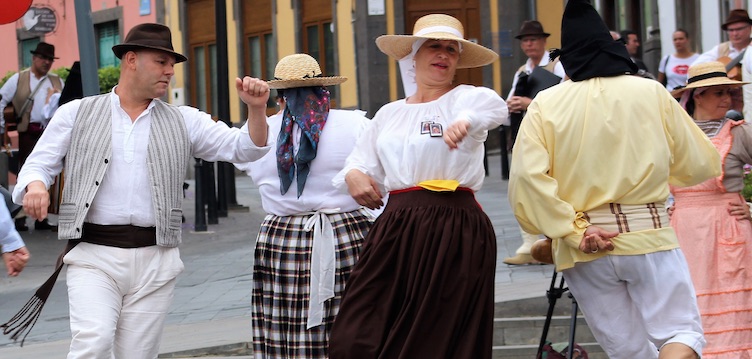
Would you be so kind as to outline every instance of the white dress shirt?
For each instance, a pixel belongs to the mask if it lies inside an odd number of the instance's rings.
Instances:
[[[133,225],[145,227],[155,226],[154,208],[147,163],[147,148],[150,133],[152,103],[133,121],[121,107],[119,99],[114,89],[110,94],[112,122],[112,154],[111,161],[85,220],[91,223],[103,225]],[[245,162],[257,160],[267,153],[273,143],[273,139],[269,139],[265,147],[254,146],[247,131],[243,132],[236,128],[230,128],[222,122],[214,122],[210,115],[188,106],[177,107],[184,118],[193,156],[210,161]],[[60,107],[24,165],[13,193],[13,201],[21,205],[27,184],[40,179],[48,188],[54,177],[64,168],[63,160],[69,148],[72,130],[81,100],[74,100]]]
[[[2,253],[11,252],[25,246],[25,245],[20,235],[15,229],[14,222],[4,201],[0,201],[0,249]]]
[[[491,89],[466,85],[460,85],[436,100],[427,103],[409,104],[403,99],[387,104],[380,109],[358,140],[355,150],[348,158],[345,168],[334,178],[334,185],[344,190],[348,189],[343,177],[352,169],[357,169],[370,176],[378,183],[383,186],[382,190],[390,191],[413,187],[426,180],[458,180],[461,187],[468,187],[475,191],[481,188],[485,175],[483,166],[484,142],[490,129],[496,128],[507,118],[508,112],[506,104],[500,96]],[[441,125],[444,132],[451,123],[464,118],[470,122],[469,133],[456,150],[451,150],[441,136],[432,136],[428,133],[422,133],[423,122],[432,122]]]
[[[698,64],[713,61],[717,61],[720,56],[719,51],[719,46],[721,45],[716,45],[708,51],[703,53],[694,61],[690,67]],[[732,60],[741,53],[744,49],[737,49],[730,45],[729,46],[729,53],[727,56]]]

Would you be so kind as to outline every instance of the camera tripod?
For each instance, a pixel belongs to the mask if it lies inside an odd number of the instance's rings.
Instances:
[[[557,287],[556,282],[558,273],[554,270],[549,290],[547,290],[546,295],[549,305],[543,329],[541,338],[536,356],[536,359],[541,359],[544,345],[545,345],[553,314],[556,302],[564,293],[569,292],[567,297],[571,298],[572,306],[570,323],[570,327],[567,358],[573,358],[574,350],[578,304],[576,300],[569,290],[569,288],[564,286],[565,281],[563,276],[563,274]]]

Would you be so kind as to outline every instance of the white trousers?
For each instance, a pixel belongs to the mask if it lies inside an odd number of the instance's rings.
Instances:
[[[157,359],[165,317],[172,300],[177,276],[184,268],[177,248],[168,248],[157,246],[127,249],[84,243],[80,243],[63,258],[67,266],[67,279],[72,339],[68,359]]]
[[[531,249],[534,243],[539,239],[538,235],[531,234],[526,232],[520,227],[520,231],[523,242],[521,246],[516,250],[516,254],[531,254]]]
[[[620,256],[606,256],[590,262],[578,263],[573,267],[562,272],[570,290],[576,299],[595,338],[611,359],[658,358],[657,348],[669,343],[682,343],[692,348],[696,353],[701,354],[705,341],[695,294],[684,255],[679,249],[642,255]]]

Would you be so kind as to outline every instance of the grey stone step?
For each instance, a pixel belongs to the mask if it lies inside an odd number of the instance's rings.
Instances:
[[[529,359],[535,357],[545,322],[545,315],[549,308],[548,300],[544,297],[496,303],[495,308],[493,343],[493,358],[516,359]],[[252,343],[246,342],[216,347],[212,347],[173,353],[161,354],[158,358],[217,358],[226,357],[241,358],[252,355]],[[550,342],[568,342],[569,338],[572,306],[569,298],[564,297],[558,300],[555,306],[547,338]],[[579,314],[576,321],[576,329],[575,342],[587,350],[589,358],[598,359],[607,358],[594,339],[583,317]]]
[[[158,358],[182,359],[187,358],[224,358],[228,357],[237,358],[252,358],[253,352],[252,341],[232,344],[209,347],[184,351],[160,354]]]
[[[496,303],[495,308],[493,347],[493,357],[508,359],[529,359],[535,357],[545,323],[545,316],[549,308],[549,303],[546,296],[527,299]],[[558,299],[553,309],[553,314],[546,339],[553,343],[569,341],[571,321],[572,301],[565,293],[562,298]],[[588,352],[589,358],[599,359],[607,357],[600,346],[596,342],[583,316],[579,311],[576,319],[575,342],[580,345]]]
[[[492,356],[493,359],[534,359],[537,352],[538,344],[534,345],[520,345],[498,346],[494,346]],[[587,353],[589,359],[608,359],[608,356],[605,354],[597,343],[581,343],[577,342]]]
[[[494,318],[494,336],[493,345],[497,346],[510,345],[536,345],[539,343],[545,323],[545,317],[523,317],[519,318]],[[569,340],[570,327],[571,317],[555,316],[552,318],[547,336],[547,340],[554,342],[565,342]],[[578,317],[576,324],[575,342],[596,342],[590,331],[583,317]]]

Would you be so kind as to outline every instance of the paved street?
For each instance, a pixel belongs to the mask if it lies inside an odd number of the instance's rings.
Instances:
[[[247,176],[240,175],[236,178],[237,202],[246,208],[242,211],[231,211],[227,218],[219,218],[219,224],[209,226],[209,232],[201,233],[193,232],[194,214],[194,188],[192,183],[186,194],[184,209],[186,218],[181,253],[186,269],[179,277],[173,305],[166,322],[161,352],[170,353],[251,341],[250,306],[252,256],[255,236],[264,215],[256,188]],[[501,181],[500,157],[492,154],[489,158],[490,174],[477,198],[494,223],[498,245],[496,279],[496,302],[544,296],[554,267],[548,265],[509,267],[500,261],[514,251],[521,241],[519,231],[507,201],[507,181]],[[0,337],[0,358],[7,359],[64,358],[69,340],[67,297],[64,270],[37,324],[27,339],[24,347],[20,348],[6,337]],[[32,254],[31,262],[19,278],[10,278],[3,276],[0,281],[0,322],[7,320],[26,302],[33,292],[52,272],[55,260],[63,247],[63,242],[56,240],[56,235],[47,231],[30,231],[22,234]]]

